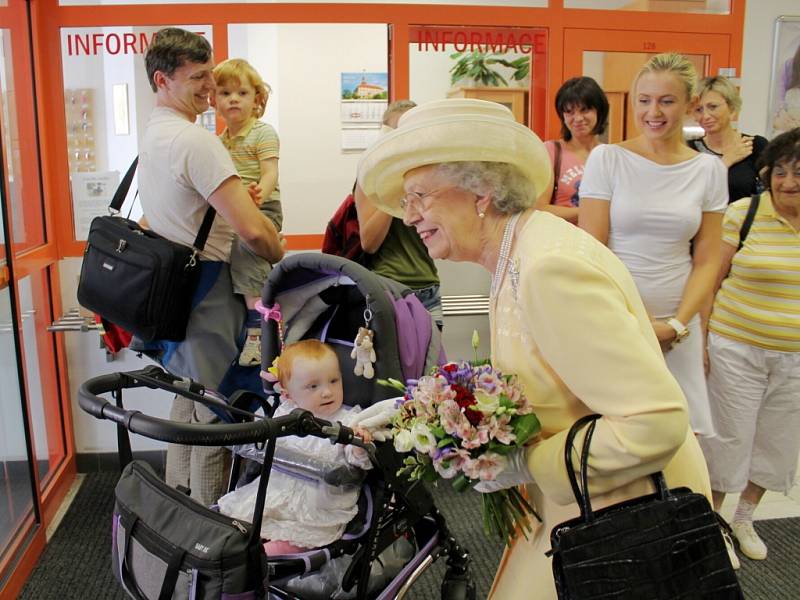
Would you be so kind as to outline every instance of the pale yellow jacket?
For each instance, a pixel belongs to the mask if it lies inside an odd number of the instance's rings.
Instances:
[[[687,403],[679,386],[666,367],[657,339],[631,276],[616,256],[589,234],[551,214],[537,211],[522,225],[513,247],[509,270],[504,277],[490,309],[492,362],[502,372],[519,376],[541,422],[542,434],[528,450],[528,465],[536,483],[527,489],[544,521],[527,541],[521,538],[504,554],[490,597],[500,600],[556,598],[550,559],[543,554],[550,548],[549,534],[554,525],[578,515],[564,465],[564,447],[567,431],[578,418],[589,413],[601,413],[592,442],[589,460],[589,483],[593,506],[597,508],[654,491],[647,475],[662,470],[670,487],[687,486],[710,497],[709,479],[703,456],[689,427]],[[582,447],[582,433],[575,444]]]

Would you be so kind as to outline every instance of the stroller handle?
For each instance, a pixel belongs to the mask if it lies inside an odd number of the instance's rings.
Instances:
[[[79,387],[79,405],[83,410],[99,419],[107,419],[120,425],[133,433],[157,440],[179,444],[205,446],[225,446],[263,442],[268,439],[290,435],[317,435],[332,424],[314,417],[309,411],[297,410],[285,416],[269,419],[256,419],[250,422],[226,424],[187,424],[154,417],[135,410],[130,410],[116,406],[98,395],[136,387],[155,387],[136,379],[137,372],[102,375],[88,380]]]

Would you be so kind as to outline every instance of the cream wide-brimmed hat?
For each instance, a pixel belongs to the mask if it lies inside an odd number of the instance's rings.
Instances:
[[[475,99],[454,98],[428,102],[411,109],[401,116],[396,130],[381,137],[363,154],[358,167],[358,180],[362,189],[378,208],[394,216],[403,217],[400,201],[403,195],[403,176],[409,171],[422,166],[459,161],[482,161],[514,164],[536,189],[531,205],[550,182],[553,170],[547,150],[537,135],[515,120],[510,110],[498,103]]]

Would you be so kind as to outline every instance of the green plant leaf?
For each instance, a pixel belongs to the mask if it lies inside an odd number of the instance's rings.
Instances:
[[[513,427],[516,438],[516,445],[523,445],[541,430],[541,425],[535,414],[520,415],[514,420]]]

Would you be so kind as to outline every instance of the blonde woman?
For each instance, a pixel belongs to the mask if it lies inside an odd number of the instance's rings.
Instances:
[[[719,263],[722,214],[727,206],[726,171],[721,161],[707,154],[698,153],[683,143],[682,124],[693,107],[696,72],[689,60],[679,54],[661,54],[653,57],[639,72],[632,87],[633,110],[640,135],[619,144],[598,146],[591,154],[586,166],[580,193],[579,225],[609,247],[630,270],[647,309],[670,370],[680,385],[688,401],[692,429],[698,436],[714,436],[709,406],[703,367],[703,340],[699,312],[713,291]]]
[[[737,89],[726,77],[705,77],[700,83],[698,91],[699,100],[694,110],[695,119],[705,132],[704,137],[688,141],[689,146],[699,152],[704,152],[720,158],[728,171],[728,194],[730,203],[763,190],[756,165],[759,157],[768,142],[764,137],[756,135],[752,136],[743,134],[732,127],[732,123],[738,116],[742,103]]]

